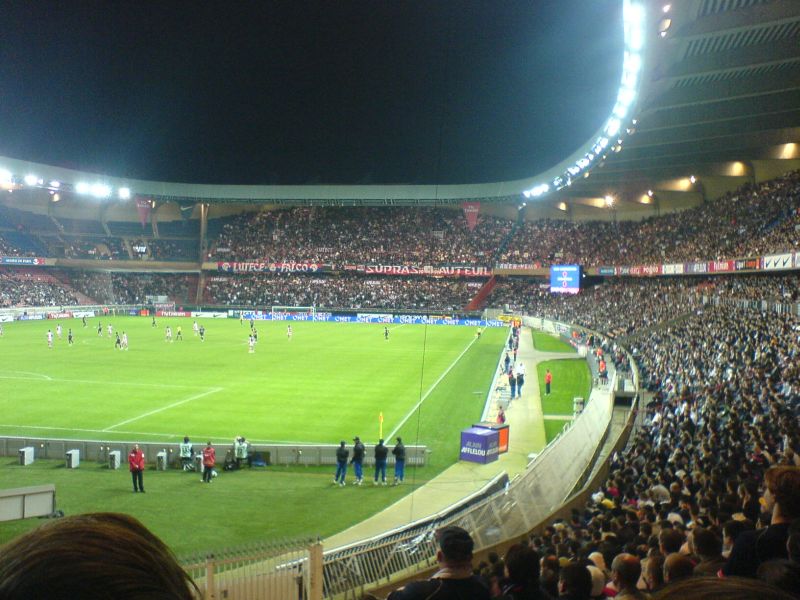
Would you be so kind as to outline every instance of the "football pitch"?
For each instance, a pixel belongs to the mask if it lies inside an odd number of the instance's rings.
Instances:
[[[389,325],[389,338],[385,340],[383,324],[291,322],[292,337],[287,336],[287,322],[256,321],[259,340],[252,354],[248,347],[249,323],[228,319],[199,321],[206,329],[204,342],[193,332],[191,318],[159,318],[155,327],[144,317],[89,318],[84,328],[79,320],[62,320],[63,335],[48,348],[47,330],[56,331],[57,321],[31,321],[6,324],[0,343],[0,381],[5,391],[0,398],[0,434],[113,441],[177,442],[186,434],[199,444],[209,440],[228,443],[240,434],[254,443],[333,443],[359,435],[366,441],[377,440],[381,412],[385,437],[403,433],[409,443],[429,444],[431,440],[417,439],[416,408],[430,404],[434,419],[439,412],[433,409],[454,398],[474,408],[482,407],[506,333],[505,329],[490,329],[477,341],[474,328],[447,326]],[[107,325],[128,335],[129,350],[117,350]],[[477,354],[484,358],[478,372],[465,375],[458,363],[474,363]],[[172,328],[173,342],[165,339],[165,327]],[[476,416],[473,409],[464,413],[465,423]],[[73,330],[74,345],[68,346],[67,331]],[[180,325],[183,339],[175,339]]]
[[[327,537],[369,517],[425,483],[459,459],[459,431],[479,419],[508,331],[488,328],[478,340],[474,328],[450,326],[389,325],[389,340],[384,339],[384,325],[370,324],[292,322],[292,340],[287,339],[287,322],[255,322],[260,339],[253,355],[248,352],[249,325],[235,320],[204,320],[205,342],[192,334],[192,319],[158,319],[155,329],[146,317],[91,318],[84,329],[79,320],[62,321],[63,335],[48,349],[46,333],[57,321],[30,321],[5,324],[0,346],[0,435],[56,438],[177,443],[187,434],[198,446],[214,440],[219,459],[238,434],[256,442],[337,443],[359,435],[370,448],[378,439],[380,412],[384,415],[384,438],[403,437],[406,445],[423,444],[430,450],[425,467],[408,467],[405,485],[394,487],[352,486],[352,467],[346,488],[332,487],[333,466],[279,466],[222,473],[213,486],[202,486],[196,473],[148,468],[144,478],[148,494],[133,494],[127,469],[111,470],[104,464],[84,460],[78,470],[65,469],[63,459],[39,460],[25,468],[12,456],[0,465],[0,489],[55,483],[59,508],[68,513],[115,511],[135,515],[179,554],[287,537],[315,535]],[[41,524],[37,518],[0,524],[0,544]],[[105,329],[108,323],[129,337],[128,351],[116,350]],[[175,335],[180,324],[184,340],[165,342],[165,328],[169,323]],[[67,345],[67,330],[72,327],[76,343]],[[103,323],[102,337],[97,334],[98,320]]]

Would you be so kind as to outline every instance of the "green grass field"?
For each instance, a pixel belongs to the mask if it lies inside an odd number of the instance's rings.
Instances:
[[[571,420],[563,419],[548,419],[544,421],[545,434],[547,443],[549,443],[562,431],[564,427]]]
[[[285,322],[257,322],[260,340],[254,355],[247,352],[248,327],[237,320],[205,320],[206,342],[193,337],[190,319],[159,319],[155,329],[145,317],[114,317],[90,320],[86,329],[77,321],[63,321],[64,336],[48,349],[45,334],[54,321],[8,323],[0,343],[0,415],[0,434],[112,441],[162,441],[176,444],[186,434],[199,444],[208,438],[227,447],[238,434],[256,443],[279,442],[333,443],[359,435],[369,444],[378,440],[378,413],[384,414],[384,437],[398,432],[407,444],[426,444],[431,452],[427,467],[409,470],[406,487],[332,489],[332,469],[320,467],[270,467],[265,470],[222,473],[213,486],[201,486],[198,476],[177,471],[145,473],[148,495],[131,495],[128,473],[85,462],[77,471],[66,470],[59,461],[38,461],[31,467],[18,467],[10,457],[0,470],[0,488],[55,482],[59,507],[70,513],[92,510],[119,510],[139,517],[179,553],[283,536],[335,533],[379,511],[458,459],[458,431],[479,418],[507,330],[488,328],[478,342],[471,327],[390,325],[390,340],[384,340],[382,325],[293,322],[293,339],[287,339]],[[104,329],[102,338],[97,335],[97,320],[128,333],[131,349],[118,352]],[[0,525],[0,542],[36,525],[36,520]],[[184,341],[164,342],[164,326],[182,326]],[[73,327],[75,346],[67,346],[66,331]]]
[[[561,430],[566,420],[551,418],[562,416],[573,416],[573,397],[582,397],[587,400],[591,391],[591,374],[585,360],[577,359],[562,359],[542,362],[537,365],[537,373],[539,381],[543,414],[546,418],[545,423],[546,440],[548,444]],[[551,371],[553,378],[550,395],[545,395],[545,387],[544,378],[547,368]]]
[[[548,333],[533,331],[532,334],[533,340],[533,344],[536,350],[547,352],[569,352],[574,353],[577,351],[572,346],[559,338]]]

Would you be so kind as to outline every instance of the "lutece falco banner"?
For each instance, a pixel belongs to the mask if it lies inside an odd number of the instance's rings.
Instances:
[[[231,261],[217,262],[218,271],[235,273],[310,273],[332,271],[334,266],[330,264],[307,262],[270,262],[248,261],[239,262]]]

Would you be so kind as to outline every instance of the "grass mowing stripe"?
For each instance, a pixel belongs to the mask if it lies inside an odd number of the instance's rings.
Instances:
[[[225,388],[214,388],[202,393],[196,394],[190,397],[153,410],[147,412],[135,417],[120,422],[104,429],[103,431],[109,431],[130,423],[141,419],[187,403],[210,395],[223,390]]]
[[[413,415],[434,390],[472,346],[478,338],[477,337],[472,339],[458,356],[447,368],[432,385],[421,398],[394,429],[389,433],[385,439],[393,439],[397,433],[402,427]]]
[[[547,333],[534,331],[532,333],[534,348],[539,351],[546,352],[576,352],[575,348],[558,337]]]

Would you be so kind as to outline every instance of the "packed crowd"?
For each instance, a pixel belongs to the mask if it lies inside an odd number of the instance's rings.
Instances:
[[[76,295],[51,275],[44,271],[12,268],[0,268],[0,307],[57,306],[75,305],[79,303]]]
[[[340,264],[403,264],[426,265],[461,264],[490,266],[494,261],[494,255],[501,242],[511,232],[513,221],[482,214],[474,231],[469,230],[462,210],[436,208],[388,208],[298,208],[243,214],[225,225],[208,258],[216,260],[255,260],[273,262],[295,261]]]
[[[397,277],[393,276],[373,277],[350,274],[335,275],[253,274],[249,275],[218,275],[207,278],[205,293],[205,301],[210,304],[268,307],[276,305],[295,306],[314,306],[318,308],[379,309],[394,309],[462,311],[485,282],[481,280],[443,279],[424,277]]]
[[[71,270],[62,272],[73,288],[100,304],[143,304],[147,302],[147,298],[163,296],[178,304],[193,303],[195,299],[190,296],[192,290],[196,289],[197,275],[183,275],[171,273],[114,273],[94,271],[81,271]]]
[[[587,266],[639,264],[692,261],[746,257],[771,252],[796,249],[798,241],[798,211],[800,207],[800,172],[793,172],[782,177],[756,185],[749,184],[716,200],[685,211],[647,219],[640,222],[588,222],[574,223],[566,221],[544,220],[526,222],[517,231],[499,257],[500,262],[540,262],[544,264],[573,263]]]
[[[549,282],[541,280],[505,278],[499,281],[489,297],[489,307],[504,308],[507,304],[510,311],[578,324],[613,337],[625,336],[635,331],[647,328],[690,312],[702,304],[702,295],[708,285],[706,281],[690,278],[648,279],[621,278],[584,289],[579,295],[551,294]]]
[[[797,249],[800,239],[800,171],[759,184],[749,184],[718,199],[684,211],[637,221],[574,221],[543,219],[521,223],[485,214],[479,215],[476,228],[471,232],[461,209],[428,207],[303,207],[244,213],[224,221],[220,233],[209,241],[208,260],[230,261],[311,262],[334,264],[396,264],[433,265],[460,264],[490,266],[497,262],[543,264],[574,263],[586,266],[662,263],[738,258]],[[101,241],[71,236],[66,243],[65,256],[81,258],[130,258],[122,237],[114,236]],[[147,239],[147,252],[131,254],[138,258],[165,260],[196,260],[197,241]],[[0,240],[0,252],[18,256],[20,251]]]
[[[412,584],[389,595],[392,600],[412,599],[432,589],[471,589],[474,597],[510,600],[565,597],[573,599],[606,598],[800,598],[800,321],[797,317],[773,318],[759,311],[729,307],[701,308],[693,305],[698,290],[671,279],[672,290],[659,283],[631,282],[652,293],[689,296],[690,315],[675,324],[665,312],[660,326],[634,330],[627,342],[649,391],[645,421],[624,452],[613,455],[607,480],[585,507],[572,510],[571,518],[553,522],[524,543],[513,545],[503,558],[491,553],[488,560],[471,566],[467,532],[444,532],[439,540],[440,572],[431,580]],[[797,286],[790,278],[738,278],[733,285],[703,287],[703,294],[723,293],[752,299],[758,292]],[[596,316],[577,296],[563,299],[564,320],[602,322],[605,305]],[[577,308],[571,319],[570,304]],[[634,305],[617,307],[624,312]]]

